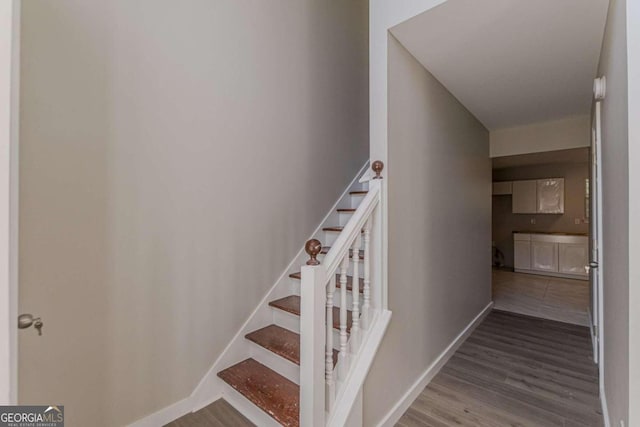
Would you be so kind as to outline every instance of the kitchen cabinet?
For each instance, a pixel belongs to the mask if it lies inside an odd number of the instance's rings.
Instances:
[[[585,275],[588,274],[586,267],[588,263],[588,245],[579,243],[559,243],[559,259],[560,273],[569,274]]]
[[[492,194],[495,195],[511,195],[512,193],[512,183],[513,182],[510,181],[506,182],[494,182],[493,185],[493,189]]]
[[[537,205],[537,180],[529,180],[525,181],[514,181],[512,184],[512,213],[536,213]]]
[[[514,233],[514,269],[518,272],[556,276],[587,280],[588,276],[587,270],[588,256],[588,237],[583,235],[531,233]]]
[[[512,213],[519,214],[560,214],[564,213],[564,178],[547,178],[545,179],[514,181],[511,183],[512,189]]]
[[[550,178],[546,179],[537,180],[537,213],[550,214],[560,214],[564,213],[564,178]]]
[[[515,269],[519,269],[528,270],[531,268],[531,240],[529,234],[514,234],[514,265]]]
[[[557,272],[559,271],[558,266],[559,262],[558,255],[558,244],[550,241],[536,241],[532,240],[531,245],[531,269],[536,271]]]

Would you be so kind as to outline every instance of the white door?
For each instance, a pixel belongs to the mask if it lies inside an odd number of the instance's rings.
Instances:
[[[554,242],[540,241],[531,241],[532,261],[532,270],[535,270],[549,272],[558,272],[558,244]]]
[[[590,292],[590,314],[592,325],[593,350],[595,363],[600,363],[602,339],[602,312],[603,308],[602,301],[602,252],[599,245],[602,240],[602,226],[601,203],[602,194],[601,155],[601,102],[596,102],[594,107],[592,123],[591,166],[589,191],[590,237]]]
[[[15,181],[17,160],[17,97],[16,90],[18,86],[17,35],[19,20],[19,1],[0,1],[0,405],[16,404],[17,398],[17,284],[17,266],[16,241],[17,235],[16,212],[17,181]]]

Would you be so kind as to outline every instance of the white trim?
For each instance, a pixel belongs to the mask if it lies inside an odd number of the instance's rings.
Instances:
[[[423,390],[467,338],[489,313],[494,305],[493,300],[472,320],[424,372],[387,414],[378,425],[378,427],[393,427]]]
[[[600,389],[600,397],[602,409],[602,412],[604,420],[604,426],[607,427],[611,427],[608,408],[605,392],[604,384],[605,383],[601,382],[599,387]]]
[[[17,177],[18,156],[19,69],[20,3],[14,0],[0,2],[0,29],[2,33],[0,45],[0,129],[0,198],[3,204],[0,213],[0,404],[15,404],[17,400],[17,294],[18,290],[17,279]]]

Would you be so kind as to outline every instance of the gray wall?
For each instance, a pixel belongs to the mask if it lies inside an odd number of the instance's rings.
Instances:
[[[500,250],[504,253],[506,266],[513,267],[513,231],[519,231],[528,230],[532,231],[555,232],[589,233],[589,224],[582,222],[585,218],[585,181],[589,176],[589,163],[559,163],[554,164],[495,169],[493,175],[493,181],[507,181],[546,178],[565,178],[565,213],[561,215],[512,214],[512,197],[508,195],[492,196],[492,239]],[[575,219],[581,220],[581,224],[575,224]],[[536,224],[531,224],[531,219],[535,219]]]
[[[606,98],[602,104],[602,125],[603,223],[604,329],[604,387],[612,426],[619,426],[622,419],[629,426],[629,271],[629,227],[628,110],[626,0],[611,0],[599,69],[599,75],[606,75],[607,83],[607,91]]]
[[[491,223],[491,163],[489,157],[489,133],[409,52],[390,36],[389,45],[389,142],[388,165],[389,225],[389,306],[393,313],[391,323],[366,383],[364,425],[371,426],[380,421],[435,359],[491,300],[489,263]]]
[[[20,243],[21,309],[44,317],[46,334],[39,340],[29,334],[21,335],[20,401],[34,403],[56,402],[66,404],[69,426],[109,426],[126,424],[188,396],[368,157],[368,2],[209,0],[172,1],[140,0],[60,0],[23,2]]]

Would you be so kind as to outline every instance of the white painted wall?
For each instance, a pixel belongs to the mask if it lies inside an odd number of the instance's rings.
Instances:
[[[187,397],[296,253],[368,156],[367,2],[283,1],[192,0],[187,7],[165,0],[60,0],[24,2],[23,21],[21,201],[21,305],[44,318],[44,336],[21,335],[20,399],[25,402],[58,402],[66,405],[69,425],[113,426],[126,424]]]
[[[562,119],[491,131],[490,136],[490,149],[491,157],[498,157],[577,148],[590,146],[590,132],[591,127],[589,115],[567,117]]]
[[[444,3],[447,0],[370,0],[369,13],[370,23],[369,27],[370,37],[370,114],[371,158],[386,161],[387,153],[388,104],[387,100],[388,94],[387,86],[388,74],[388,32],[390,28],[418,14]]]
[[[630,268],[633,263],[630,248],[636,245],[630,235],[630,221],[631,171],[639,167],[630,156],[629,124],[638,118],[630,116],[627,51],[627,0],[611,0],[598,73],[607,77],[607,96],[602,103],[602,132],[603,218],[603,300],[604,308],[603,329],[604,389],[611,426],[618,427],[623,420],[626,426],[634,426],[629,417],[630,407],[637,406],[637,402],[631,402],[629,393],[630,381],[630,363],[635,364],[630,357],[629,335],[630,305]]]
[[[17,156],[18,116],[18,102],[17,89],[19,85],[18,71],[19,63],[19,36],[20,2],[11,0],[0,2],[0,405],[15,404],[17,389],[16,377],[17,355],[16,340],[17,336],[16,323],[17,294],[15,240],[17,229],[15,213],[17,205],[14,201],[16,194],[15,168]]]
[[[491,235],[491,165],[489,157],[489,132],[405,49],[390,35],[389,66],[389,173],[387,177],[389,194],[389,308],[394,314],[365,386],[365,426],[377,425],[407,391],[454,339],[487,305],[491,299],[489,258]]]

